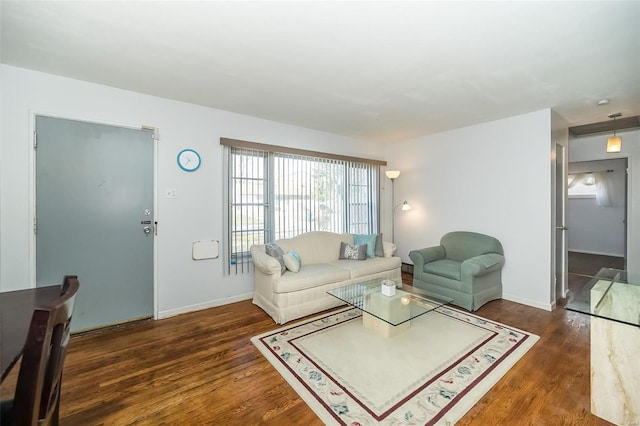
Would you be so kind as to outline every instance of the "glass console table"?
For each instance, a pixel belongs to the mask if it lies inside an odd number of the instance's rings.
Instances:
[[[603,268],[580,292],[569,300],[566,309],[587,314],[592,317],[590,323],[591,345],[591,412],[595,415],[617,425],[627,425],[640,424],[640,363],[637,359],[640,352],[640,274],[615,269]]]
[[[569,299],[566,309],[635,326],[640,328],[640,273],[633,273],[622,270],[607,268],[602,268],[590,282],[585,285],[580,293]]]

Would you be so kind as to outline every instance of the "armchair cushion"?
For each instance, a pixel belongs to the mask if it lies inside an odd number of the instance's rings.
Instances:
[[[456,280],[460,280],[461,274],[461,262],[456,261],[447,259],[439,259],[425,264],[423,270],[425,272],[445,277]]]

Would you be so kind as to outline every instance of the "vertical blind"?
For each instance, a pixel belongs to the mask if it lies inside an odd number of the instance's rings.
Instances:
[[[262,244],[312,231],[326,231],[342,233],[373,233],[378,231],[379,197],[379,165],[347,159],[325,157],[240,146],[225,146],[227,171],[226,212],[227,233],[226,252],[229,273],[242,273],[250,271],[250,247],[255,244]]]

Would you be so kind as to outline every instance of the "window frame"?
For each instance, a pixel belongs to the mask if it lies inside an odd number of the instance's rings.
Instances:
[[[325,161],[329,164],[335,160],[340,167],[344,167],[343,178],[344,198],[342,230],[334,232],[353,233],[378,233],[380,229],[380,207],[381,201],[380,180],[380,166],[387,166],[385,161],[366,159],[264,144],[225,138],[221,138],[220,143],[224,148],[225,154],[223,164],[225,189],[224,200],[224,225],[226,230],[225,255],[228,273],[243,273],[251,270],[248,264],[251,260],[249,248],[252,244],[248,243],[241,251],[234,250],[238,230],[232,221],[238,215],[232,209],[254,203],[238,203],[236,199],[235,184],[240,176],[231,176],[234,165],[233,155],[247,155],[258,152],[263,158],[263,190],[264,223],[262,230],[263,241],[257,243],[268,243],[280,238],[276,236],[275,222],[276,216],[274,211],[276,203],[275,161],[280,157],[286,160],[298,157],[302,160],[309,159],[312,165],[316,162],[320,164]],[[349,220],[358,210],[354,207],[358,205],[369,205],[366,215],[367,232],[353,232],[363,228]],[[353,174],[361,168],[366,177],[366,184],[355,183]],[[362,191],[356,191],[357,187],[365,188],[367,200],[350,198],[355,194],[362,197]]]

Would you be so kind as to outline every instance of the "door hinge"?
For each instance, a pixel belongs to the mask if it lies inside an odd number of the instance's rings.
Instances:
[[[33,146],[34,149],[37,149],[37,132],[34,131]]]
[[[37,217],[34,217],[33,222],[33,233],[36,234],[37,234],[38,228],[38,221]]]

